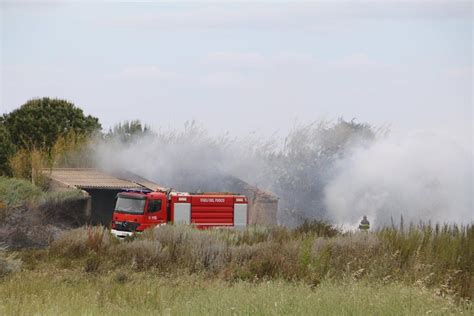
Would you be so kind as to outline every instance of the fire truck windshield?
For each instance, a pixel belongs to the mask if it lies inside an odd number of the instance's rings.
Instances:
[[[127,197],[119,195],[116,203],[115,210],[117,212],[129,213],[136,214],[143,214],[144,210],[145,202],[145,198],[137,197],[133,197],[127,196]]]

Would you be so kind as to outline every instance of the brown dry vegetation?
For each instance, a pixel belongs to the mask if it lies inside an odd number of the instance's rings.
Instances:
[[[0,178],[0,197],[4,220],[0,226],[0,241],[10,246],[10,250],[0,249],[0,294],[7,298],[4,305],[0,304],[0,310],[17,314],[18,298],[29,292],[28,299],[35,299],[36,292],[48,293],[58,286],[47,281],[53,276],[60,275],[67,281],[72,276],[79,276],[75,282],[59,283],[67,295],[77,297],[76,313],[103,314],[110,304],[124,308],[123,313],[128,313],[127,304],[121,305],[122,298],[131,295],[121,285],[133,281],[138,289],[143,282],[154,288],[151,278],[164,278],[164,288],[180,296],[188,279],[196,277],[211,282],[208,293],[217,300],[226,286],[232,287],[226,295],[243,313],[261,311],[271,296],[266,296],[266,283],[273,295],[289,295],[294,291],[318,300],[322,297],[327,297],[326,310],[336,314],[339,308],[350,314],[359,307],[355,302],[360,298],[368,301],[376,293],[380,293],[380,301],[374,302],[374,311],[389,311],[393,314],[414,314],[442,308],[471,312],[474,293],[474,226],[421,225],[397,228],[391,227],[367,233],[342,232],[338,228],[319,221],[307,222],[295,229],[252,227],[239,231],[226,229],[201,231],[191,227],[167,225],[126,240],[115,239],[104,227],[85,227],[69,230],[74,221],[65,217],[73,215],[72,206],[82,198],[75,193],[45,194],[25,181]],[[279,301],[276,313],[307,312],[317,303],[307,302],[295,299]],[[65,306],[48,296],[40,296],[39,302],[48,302],[40,313],[66,312]],[[116,296],[97,299],[98,304],[106,304],[94,311],[86,308],[91,296],[98,291],[106,293],[117,290]],[[241,302],[233,302],[234,294],[256,304],[251,308]],[[420,306],[401,306],[406,299],[413,295]],[[19,249],[12,251],[19,239],[22,246],[45,247],[41,249]],[[168,301],[161,301],[160,309],[173,304],[174,300],[171,296]],[[69,222],[69,227],[49,226],[52,222]],[[248,297],[253,290],[262,299],[253,301]],[[356,297],[340,295],[339,291],[354,291]],[[195,302],[204,312],[211,304]],[[221,314],[226,305],[216,305],[215,313]],[[330,296],[347,300],[339,306]],[[173,311],[185,311],[178,303]],[[173,285],[174,279],[181,280],[178,288]],[[393,308],[383,305],[384,301],[390,301]],[[364,308],[359,308],[355,314],[364,314]],[[203,293],[201,289],[194,288],[195,294]],[[26,239],[37,244],[24,243]],[[146,297],[148,291],[144,289],[142,294]],[[325,296],[325,291],[332,291]]]
[[[149,230],[137,237],[122,241],[116,239],[102,227],[84,227],[66,232],[53,242],[49,249],[22,253],[20,257],[30,269],[45,262],[53,263],[65,268],[78,267],[87,272],[106,272],[121,268],[142,271],[152,270],[156,273],[175,273],[180,271],[203,274],[233,282],[241,280],[257,281],[273,279],[298,280],[315,287],[325,280],[350,281],[366,280],[387,283],[403,283],[433,290],[439,295],[453,297],[461,301],[474,298],[474,226],[413,226],[403,231],[391,228],[369,233],[330,233],[332,237],[315,231],[326,231],[320,228],[314,231],[290,230],[281,227],[267,228],[252,227],[243,231],[221,230],[200,231],[189,227],[168,225],[157,229]]]

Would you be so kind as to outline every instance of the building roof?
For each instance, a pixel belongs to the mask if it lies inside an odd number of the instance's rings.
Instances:
[[[148,188],[154,190],[161,187],[149,181],[141,181],[144,183],[139,183],[126,179],[116,177],[110,174],[96,169],[82,168],[54,168],[52,169],[46,169],[42,171],[47,177],[67,187],[74,187],[82,189],[131,189]]]

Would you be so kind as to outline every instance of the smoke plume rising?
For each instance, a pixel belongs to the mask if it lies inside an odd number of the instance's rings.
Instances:
[[[420,221],[468,223],[474,220],[473,203],[473,183],[472,154],[454,142],[438,135],[427,133],[417,133],[409,135],[381,137],[365,148],[354,148],[352,154],[336,163],[337,174],[328,184],[325,189],[325,201],[328,213],[335,222],[354,227],[363,215],[367,215],[377,226],[390,224],[392,219],[397,223],[402,215],[407,222],[416,222]]]
[[[223,177],[231,175],[245,179],[249,179],[253,184],[259,184],[259,171],[263,168],[261,159],[257,158],[256,148],[260,149],[264,147],[258,140],[250,138],[240,139],[232,138],[227,135],[216,137],[210,136],[206,130],[194,123],[185,124],[184,130],[170,130],[146,133],[124,140],[116,135],[104,140],[99,141],[95,151],[95,160],[100,168],[111,171],[120,170],[128,170],[163,186],[173,188],[180,191],[224,191],[230,189],[222,187]]]
[[[95,148],[95,159],[99,167],[110,170],[127,170],[165,186],[184,191],[233,191],[225,180],[227,176],[235,176],[262,189],[271,191],[279,197],[279,224],[295,226],[306,218],[322,218],[347,227],[355,227],[363,215],[367,215],[374,226],[386,225],[403,217],[408,223],[421,221],[466,223],[473,221],[473,183],[472,153],[446,138],[432,134],[419,133],[403,136],[383,135],[368,125],[340,120],[336,123],[323,122],[297,126],[284,139],[266,138],[255,135],[251,137],[234,138],[227,135],[216,137],[195,124],[189,124],[182,130],[150,132],[125,139],[113,135],[99,141]]]

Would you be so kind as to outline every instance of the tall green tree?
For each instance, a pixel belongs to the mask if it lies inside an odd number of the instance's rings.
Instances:
[[[111,129],[109,131],[105,136],[110,139],[114,139],[124,143],[130,142],[135,139],[145,136],[147,134],[152,133],[151,129],[147,124],[142,124],[140,120],[133,120],[131,121],[127,121],[121,122],[117,124]]]
[[[14,147],[11,141],[10,135],[1,117],[0,118],[0,175],[10,175],[10,170],[8,161],[10,156],[14,153]]]
[[[46,150],[50,150],[58,138],[66,135],[72,131],[78,134],[90,134],[101,129],[98,118],[89,115],[85,116],[82,110],[71,103],[65,100],[45,98],[31,100],[12,112],[4,115],[3,120],[5,127],[8,131],[12,142],[18,149],[22,148],[27,149],[40,148]]]

